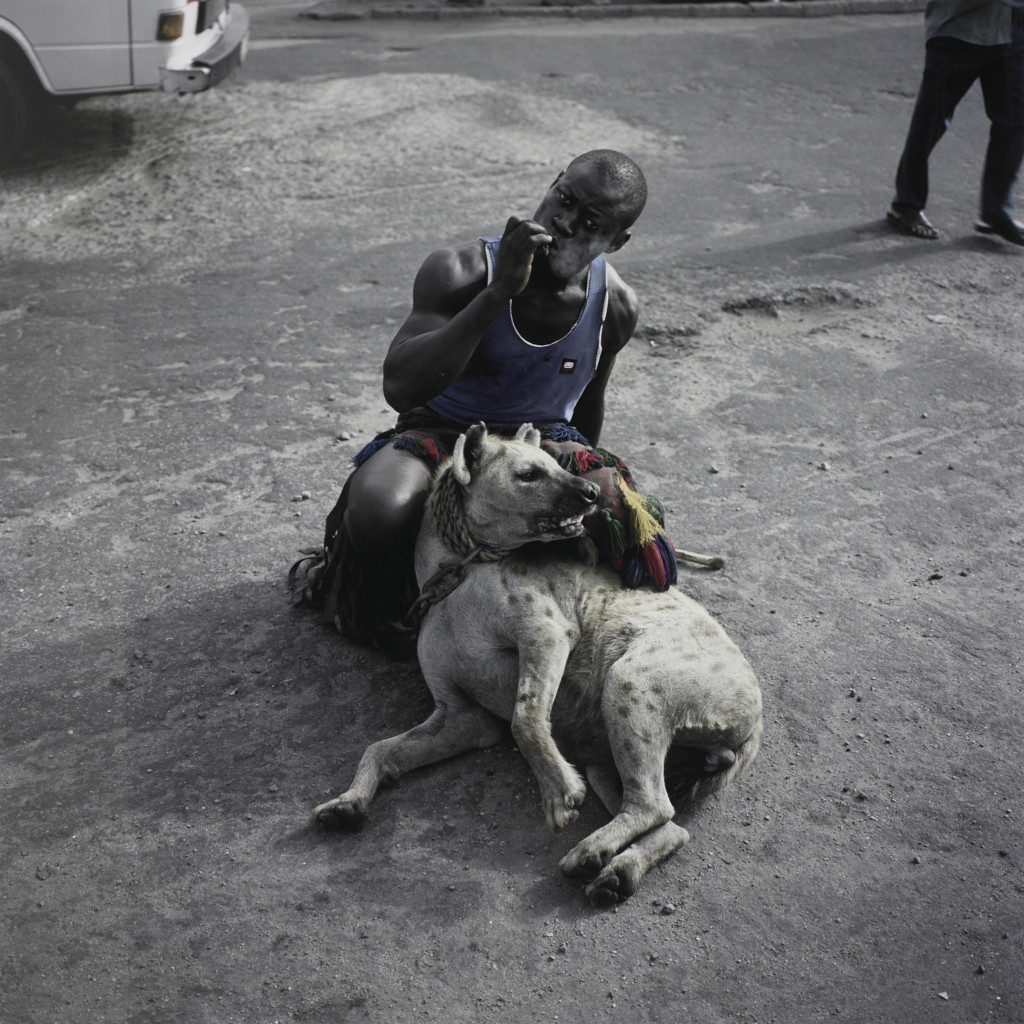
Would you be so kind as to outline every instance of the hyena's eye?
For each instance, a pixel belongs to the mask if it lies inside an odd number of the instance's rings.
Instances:
[[[533,482],[540,478],[541,474],[539,470],[535,468],[530,468],[517,473],[517,479],[525,483]]]

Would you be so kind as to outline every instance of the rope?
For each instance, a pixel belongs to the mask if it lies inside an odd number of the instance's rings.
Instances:
[[[473,551],[479,551],[478,560],[487,562],[498,561],[506,557],[511,551],[491,547],[480,543],[471,534],[466,520],[463,502],[463,492],[449,464],[440,470],[433,487],[430,500],[435,526],[443,543],[457,554],[464,557]]]
[[[462,558],[458,563],[445,563],[424,585],[420,594],[404,618],[404,622],[411,627],[418,627],[430,606],[437,604],[449,596],[464,580],[471,561],[496,562],[507,556],[511,552],[478,543],[471,535],[465,515],[462,490],[449,464],[439,470],[431,492],[430,501],[435,527],[443,544]]]

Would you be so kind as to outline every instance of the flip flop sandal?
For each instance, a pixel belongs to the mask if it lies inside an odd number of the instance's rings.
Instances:
[[[928,220],[922,211],[911,215],[902,214],[894,208],[890,208],[886,215],[888,223],[904,234],[921,239],[934,240],[939,237],[939,233]]]

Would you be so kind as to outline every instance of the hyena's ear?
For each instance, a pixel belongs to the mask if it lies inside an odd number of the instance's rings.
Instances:
[[[459,484],[466,487],[470,482],[473,468],[478,460],[482,447],[488,436],[485,425],[481,423],[471,427],[455,441],[452,454],[453,472]]]
[[[535,447],[540,447],[541,436],[539,431],[529,423],[524,423],[518,429],[515,435],[514,439],[531,445]]]

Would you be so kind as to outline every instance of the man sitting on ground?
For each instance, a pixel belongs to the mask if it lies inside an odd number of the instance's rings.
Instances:
[[[409,655],[416,628],[403,620],[417,593],[411,558],[434,470],[466,427],[482,420],[492,432],[511,434],[525,421],[541,430],[544,445],[567,470],[594,480],[602,490],[598,511],[586,520],[593,554],[618,568],[627,586],[650,584],[663,589],[676,581],[675,553],[666,536],[659,504],[637,493],[625,464],[597,445],[603,424],[605,390],[617,356],[634,332],[639,312],[636,294],[604,259],[625,245],[647,199],[643,172],[630,158],[614,150],[596,150],[575,158],[554,181],[531,219],[510,217],[502,237],[482,238],[461,247],[436,251],[426,259],[415,279],[412,310],[389,346],[383,367],[385,399],[400,414],[395,428],[380,435],[354,458],[355,466],[327,523],[324,549],[307,570],[305,594],[349,638],[399,656]]]

